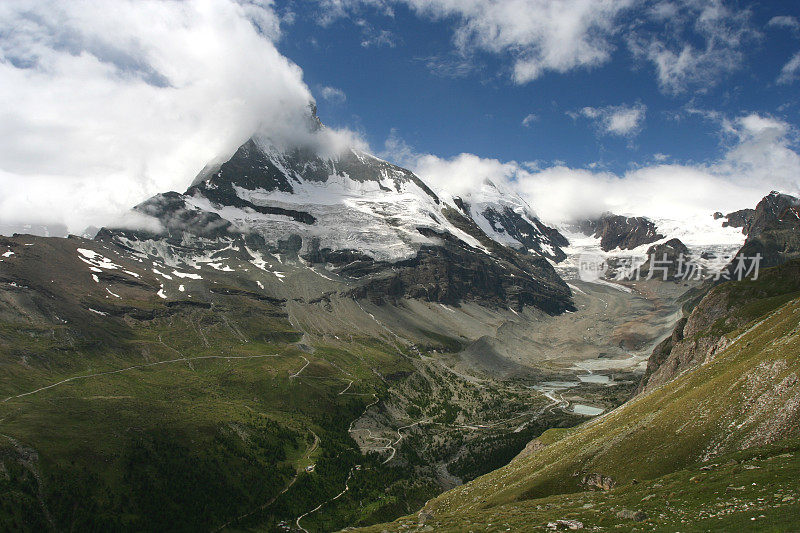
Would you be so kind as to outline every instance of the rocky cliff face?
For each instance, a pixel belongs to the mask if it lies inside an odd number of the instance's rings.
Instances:
[[[663,243],[649,247],[647,252],[648,258],[644,265],[640,268],[640,275],[647,278],[652,269],[652,277],[656,279],[672,280],[685,274],[685,272],[678,272],[682,267],[685,271],[685,267],[686,263],[690,256],[688,247],[680,239],[674,238]],[[655,260],[655,269],[653,269],[654,263]],[[680,262],[683,257],[683,263]]]
[[[737,256],[752,257],[759,253],[762,258],[761,267],[775,266],[794,258],[800,257],[800,200],[792,196],[774,191],[759,202],[749,223],[743,230],[748,237]]]
[[[500,245],[489,238],[470,219],[453,209],[445,208],[443,213],[454,226],[477,239],[491,253],[487,254],[467,246],[461,241],[448,234],[435,235],[441,240],[437,246],[426,246],[412,259],[393,264],[390,274],[379,272],[353,293],[357,296],[368,297],[375,302],[394,301],[403,297],[454,304],[467,300],[498,307],[510,307],[518,311],[527,306],[536,307],[550,314],[556,314],[573,309],[572,303],[563,299],[565,284],[543,256],[519,253],[516,249]]]
[[[752,222],[753,217],[755,213],[755,209],[744,209],[736,211],[724,215],[718,212],[713,215],[716,220],[725,219],[722,223],[723,227],[743,228],[743,233],[747,234],[749,226]]]
[[[784,222],[791,224],[796,225],[796,209],[800,204],[800,200],[790,195],[781,193],[777,191],[772,191],[769,195],[765,196],[757,205],[748,223],[744,228],[743,232],[750,237],[755,237],[767,230],[779,225]]]
[[[760,272],[760,279],[724,283],[715,287],[710,283],[700,290],[707,292],[687,317],[678,322],[672,335],[656,347],[648,362],[647,370],[641,381],[638,391],[645,392],[669,382],[682,372],[710,359],[730,342],[727,335],[748,322],[755,310],[776,306],[800,289],[800,221],[800,199],[773,191],[759,202],[755,209],[745,209],[725,216],[730,225],[743,228],[748,240],[735,256],[749,258],[761,253],[760,268],[777,267]],[[736,262],[735,258],[727,270],[732,279]]]
[[[627,217],[611,214],[605,214],[598,219],[581,221],[578,225],[580,231],[586,235],[593,236],[601,239],[601,248],[606,252],[617,248],[624,249],[632,249],[642,245],[652,243],[665,237],[658,232],[654,223],[645,217]]]
[[[766,270],[756,281],[727,282],[713,288],[696,306],[687,317],[678,322],[672,334],[655,348],[648,362],[646,372],[641,381],[637,392],[648,392],[671,381],[685,371],[710,360],[733,341],[730,334],[765,313],[800,295],[800,260],[795,260],[778,267]]]

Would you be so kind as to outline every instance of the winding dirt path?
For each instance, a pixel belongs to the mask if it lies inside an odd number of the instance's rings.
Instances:
[[[312,434],[314,438],[314,441],[312,445],[307,451],[304,456],[304,459],[308,459],[312,453],[316,450],[319,444],[320,440],[318,436],[313,430],[309,430]]]
[[[256,508],[229,521],[213,530],[212,533],[217,533],[225,529],[234,523],[245,519],[255,514],[256,513],[264,510],[274,503],[278,498],[287,492],[295,483],[298,480],[301,470],[296,470],[295,474],[287,485],[279,493],[269,500]],[[306,459],[317,449],[320,439],[314,431],[310,431],[314,437],[314,441],[305,453],[303,458]]]
[[[270,354],[268,355],[240,356],[210,356],[184,357],[175,359],[137,365],[115,370],[67,378],[58,382],[27,392],[5,398],[0,403],[5,403],[11,400],[28,396],[74,381],[115,374],[133,370],[156,366],[181,362],[187,362],[218,359],[219,360],[237,360],[276,357],[281,357],[277,354]]]
[[[344,489],[338,494],[332,498],[320,504],[313,509],[303,514],[296,519],[296,525],[302,532],[309,533],[306,529],[302,527],[300,523],[303,518],[318,511],[324,506],[329,503],[336,500],[342,496],[349,491],[349,483],[352,477],[355,467],[352,467],[350,471],[346,480]]]
[[[394,458],[396,454],[396,447],[402,440],[404,436],[401,432],[401,430],[408,429],[423,423],[431,421],[428,419],[423,419],[408,425],[400,427],[395,431],[398,435],[397,440],[391,443],[387,448],[391,450],[391,455],[381,464],[386,464]]]
[[[353,380],[349,380],[349,382],[345,389],[338,393],[338,395],[342,395],[346,393],[350,388],[353,384],[354,382]]]
[[[296,482],[299,476],[299,472],[296,472],[294,476],[283,490],[274,497],[257,508],[251,511],[233,519],[213,530],[211,532],[216,533],[225,529],[234,523],[247,518],[258,512],[262,511],[274,503],[277,499],[288,491]]]
[[[296,373],[289,376],[289,379],[297,378],[305,369],[305,368],[309,366],[310,362],[305,356],[301,356],[305,361],[305,365],[296,372]]]

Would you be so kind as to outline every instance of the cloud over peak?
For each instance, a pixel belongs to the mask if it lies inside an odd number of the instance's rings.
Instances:
[[[88,224],[98,225],[156,192],[185,189],[199,170],[212,159],[229,154],[258,130],[271,139],[303,140],[312,96],[303,79],[302,70],[279,53],[273,42],[280,37],[280,21],[269,2],[226,0],[181,1],[177,0],[104,0],[102,8],[90,0],[5,0],[0,6],[0,132],[5,140],[0,146],[0,216],[7,221],[43,218],[67,224],[71,231],[80,231]]]

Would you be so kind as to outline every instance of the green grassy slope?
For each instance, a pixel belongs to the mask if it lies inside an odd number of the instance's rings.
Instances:
[[[94,357],[53,369],[31,363],[31,371],[3,379],[0,431],[0,457],[6,477],[0,475],[0,522],[12,530],[37,530],[49,521],[58,529],[171,530],[211,530],[276,498],[292,481],[299,488],[312,482],[290,503],[275,506],[275,514],[299,515],[307,506],[338,492],[353,464],[362,458],[346,429],[373,398],[385,394],[385,387],[373,374],[369,365],[379,364],[387,371],[409,370],[405,362],[369,339],[352,343],[363,364],[353,354],[319,346],[312,355],[289,343],[255,340],[256,333],[286,327],[279,322],[270,327],[265,316],[256,331],[233,309],[175,315],[130,327],[111,354],[98,349]],[[12,351],[31,360],[44,359],[54,347],[41,348],[16,342]],[[339,395],[350,379],[361,379],[357,395]],[[220,312],[249,340],[243,343],[220,319]],[[187,334],[196,323],[204,323],[207,346],[197,334]],[[304,473],[296,474],[312,462],[317,464],[316,477]],[[382,472],[389,481],[402,476],[385,467]],[[309,361],[307,366],[297,378],[291,377]],[[334,367],[348,368],[349,377]],[[270,523],[269,517],[261,517],[260,523]]]
[[[655,485],[670,486],[673,493],[684,492],[681,509],[691,514],[695,508],[706,510],[733,497],[725,492],[726,476],[719,473],[716,488],[708,495],[691,483],[682,483],[704,465],[720,463],[745,450],[758,450],[800,437],[800,299],[783,300],[772,291],[782,274],[795,272],[793,266],[764,277],[762,291],[753,284],[734,288],[754,296],[747,306],[750,323],[725,334],[731,344],[704,364],[648,394],[635,399],[607,415],[556,435],[544,434],[542,446],[505,467],[433,499],[424,507],[424,516],[433,515],[425,522],[436,529],[483,530],[500,515],[517,531],[527,515],[542,521],[557,519],[571,509],[567,502],[587,502],[600,507],[596,519],[588,512],[580,515],[592,524],[601,525],[620,521],[612,510],[641,500],[652,492],[654,501],[665,514],[663,493],[651,490]],[[777,462],[783,465],[775,478],[776,491],[796,490],[800,463],[794,454]],[[769,510],[777,530],[790,530],[798,515],[795,499],[789,515]],[[730,475],[730,483],[758,483],[753,470],[734,471]],[[592,481],[601,480],[614,489],[605,493],[586,493]],[[668,529],[669,520],[655,517],[648,524]],[[409,520],[394,523],[389,529],[398,529]],[[790,294],[794,288],[794,279],[786,283]],[[786,445],[795,450],[796,444]]]
[[[307,524],[329,520],[328,530],[340,524],[385,520],[411,510],[388,501],[393,494],[401,494],[405,505],[418,506],[439,489],[424,483],[411,487],[408,466],[382,465],[383,456],[363,457],[347,430],[371,402],[387,397],[387,387],[375,368],[388,375],[408,373],[415,369],[407,357],[379,338],[355,334],[346,345],[316,341],[311,348],[300,342],[302,335],[290,322],[282,301],[249,291],[246,281],[211,270],[190,294],[175,291],[169,300],[158,296],[159,281],[136,259],[89,241],[21,238],[6,241],[18,251],[0,267],[0,531],[93,530],[119,531],[212,530],[223,526],[271,528],[281,519],[292,519],[339,492],[355,464],[363,464],[361,497],[372,504],[368,511],[349,504],[338,516],[313,517]],[[76,247],[95,247],[120,267],[94,272],[78,258]],[[317,465],[313,474],[304,471],[311,463]],[[340,394],[352,380],[349,394]],[[42,262],[59,268],[41,268]]]
[[[362,530],[380,532],[386,531],[457,532],[552,531],[547,525],[562,520],[578,521],[589,531],[610,531],[707,532],[711,531],[730,532],[750,531],[797,532],[800,521],[800,490],[796,481],[800,473],[800,442],[794,440],[783,444],[722,456],[711,465],[682,469],[660,478],[627,485],[605,492],[598,491],[571,493],[509,503],[482,509],[450,513],[427,513]]]

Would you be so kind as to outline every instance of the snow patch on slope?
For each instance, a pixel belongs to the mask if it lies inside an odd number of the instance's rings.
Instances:
[[[471,247],[486,250],[478,240],[452,225],[441,212],[441,208],[430,195],[412,181],[401,181],[388,170],[382,169],[381,179],[360,181],[339,175],[332,175],[325,181],[297,181],[293,193],[260,189],[250,190],[235,186],[237,197],[257,206],[266,206],[308,213],[316,219],[316,223],[309,225],[282,214],[265,214],[249,209],[216,205],[201,195],[186,197],[187,206],[215,213],[241,229],[263,236],[267,242],[275,243],[290,234],[302,235],[305,248],[313,238],[318,239],[320,247],[337,250],[352,249],[361,251],[376,259],[393,262],[413,257],[420,246],[437,244],[434,239],[421,234],[417,228],[427,228],[441,233],[447,231]]]

